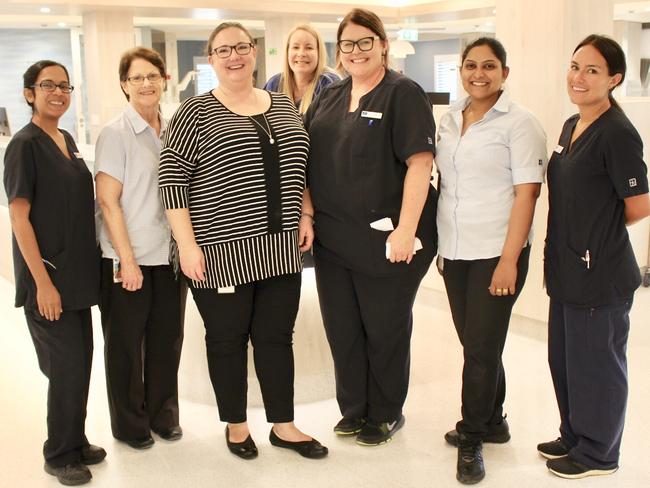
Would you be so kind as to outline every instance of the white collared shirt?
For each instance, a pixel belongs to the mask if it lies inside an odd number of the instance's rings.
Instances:
[[[436,163],[441,175],[440,195],[437,212],[437,226],[439,238],[439,254],[446,259],[457,260],[470,260],[494,258],[501,255],[507,232],[511,210],[514,200],[514,185],[530,183],[543,183],[547,161],[546,137],[542,127],[533,114],[510,101],[505,91],[482,119],[469,126],[462,138],[463,111],[469,102],[469,97],[456,102],[441,119],[438,137]],[[532,239],[532,228],[529,237],[529,243]]]
[[[94,173],[103,172],[121,182],[123,186],[120,202],[132,250],[139,265],[163,265],[169,263],[169,246],[171,233],[159,195],[158,180],[158,173],[163,134],[166,127],[166,122],[160,115],[161,129],[159,137],[155,131],[129,103],[123,112],[103,128],[96,143]],[[119,257],[112,245],[107,227],[100,210],[96,209],[97,231],[103,257],[109,258]]]

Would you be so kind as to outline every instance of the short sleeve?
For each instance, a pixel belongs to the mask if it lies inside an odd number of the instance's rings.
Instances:
[[[425,93],[420,86],[408,78],[405,82],[399,83],[395,89],[394,100],[391,117],[391,132],[394,152],[397,159],[404,162],[415,154],[423,152],[432,152],[435,156],[435,147],[434,143],[435,133],[435,125],[432,108]]]
[[[622,199],[648,193],[647,167],[643,159],[643,143],[636,129],[629,122],[609,131],[604,142],[604,159],[606,170],[610,177],[618,195]]]
[[[524,112],[525,116],[517,120],[511,131],[509,141],[510,160],[512,175],[513,185],[543,182],[548,160],[546,135],[540,123],[531,113]]]
[[[277,74],[272,76],[265,84],[263,89],[267,91],[274,92],[278,92],[280,83],[280,79],[281,75],[279,73]]]
[[[6,150],[4,161],[4,174],[3,179],[8,201],[10,203],[17,198],[24,198],[31,202],[33,200],[36,177],[36,170],[32,145],[30,139],[14,138],[9,144]]]
[[[189,208],[189,184],[195,167],[198,150],[198,131],[197,120],[199,116],[200,104],[200,99],[195,97],[188,100],[181,105],[172,118],[167,128],[161,153],[159,171],[159,185],[162,202],[166,209]]]
[[[123,183],[124,179],[126,164],[126,152],[123,139],[118,130],[111,126],[107,126],[103,128],[98,137],[95,148],[95,156],[94,173],[95,178],[99,172],[105,173]]]

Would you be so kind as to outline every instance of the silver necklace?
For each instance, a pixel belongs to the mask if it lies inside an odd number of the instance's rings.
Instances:
[[[256,124],[258,126],[266,133],[269,138],[269,143],[273,145],[275,141],[272,135],[269,123],[265,116],[265,114],[262,114],[264,120],[266,125],[266,129],[256,120],[251,116],[248,116],[250,120]]]

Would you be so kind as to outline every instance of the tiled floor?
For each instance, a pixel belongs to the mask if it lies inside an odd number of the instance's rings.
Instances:
[[[421,295],[416,306],[413,342],[412,385],[405,410],[406,426],[389,445],[376,448],[361,448],[349,439],[338,439],[330,428],[339,419],[335,400],[297,405],[296,422],[305,430],[330,447],[330,457],[321,461],[304,460],[296,454],[272,447],[267,440],[269,427],[260,408],[251,409],[249,419],[260,453],[259,459],[247,462],[236,458],[227,451],[215,406],[182,401],[181,410],[184,438],[175,444],[158,440],[149,451],[137,452],[113,440],[110,433],[103,372],[100,327],[95,328],[96,348],[87,426],[89,440],[108,449],[108,460],[92,468],[94,487],[251,487],[431,487],[460,486],[455,479],[455,450],[444,443],[442,436],[455,422],[459,414],[461,353],[443,297],[427,291]],[[629,346],[630,394],[620,470],[613,476],[576,481],[561,480],[549,474],[535,449],[536,442],[554,439],[557,434],[557,412],[546,362],[543,326],[515,321],[510,332],[505,355],[509,389],[506,407],[513,437],[507,445],[486,445],[484,452],[487,474],[480,487],[557,487],[571,485],[583,487],[650,487],[650,471],[647,454],[650,449],[650,328],[650,290],[644,289],[637,294]],[[3,336],[0,351],[0,487],[54,487],[60,485],[42,470],[41,444],[44,438],[46,381],[37,368],[36,358],[21,311],[12,308],[13,288],[4,281],[0,281],[0,320]]]

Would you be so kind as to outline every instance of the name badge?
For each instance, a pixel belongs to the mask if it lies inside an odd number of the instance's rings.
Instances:
[[[384,113],[379,112],[367,111],[362,111],[361,116],[365,118],[377,119],[378,120],[382,118],[383,114]]]
[[[554,152],[559,153],[557,154],[561,154],[564,148],[560,145],[557,145],[555,149],[554,148]]]
[[[235,293],[235,287],[233,286],[229,287],[219,287],[218,290],[218,294],[231,294]]]

